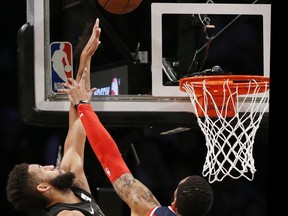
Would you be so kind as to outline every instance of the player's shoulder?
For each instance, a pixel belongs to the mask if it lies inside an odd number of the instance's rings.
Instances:
[[[172,208],[169,206],[158,206],[154,208],[153,208],[149,215],[150,216],[174,216],[176,215]]]

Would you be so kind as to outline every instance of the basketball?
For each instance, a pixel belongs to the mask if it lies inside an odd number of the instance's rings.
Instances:
[[[133,11],[134,10],[139,6],[142,1],[143,0],[98,0],[98,3],[108,12],[115,14],[126,14]]]

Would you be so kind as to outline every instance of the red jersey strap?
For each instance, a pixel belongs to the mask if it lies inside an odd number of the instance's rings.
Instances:
[[[126,173],[131,173],[123,159],[117,145],[111,136],[108,132],[104,127],[96,114],[93,110],[90,104],[80,104],[77,108],[78,115],[83,125],[89,141],[92,148],[95,154],[100,162],[105,173],[109,179],[112,184],[117,178]]]

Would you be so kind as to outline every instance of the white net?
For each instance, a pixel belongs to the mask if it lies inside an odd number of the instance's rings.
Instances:
[[[182,85],[189,96],[192,104],[194,107],[198,123],[205,136],[207,152],[202,172],[203,176],[208,176],[209,182],[221,181],[227,176],[237,179],[242,176],[251,181],[254,177],[256,171],[253,156],[253,146],[256,133],[264,114],[269,107],[269,81],[260,87],[256,80],[250,80],[246,88],[248,93],[240,95],[238,87],[234,84],[232,89],[228,79],[223,82],[223,93],[219,102],[219,96],[216,102],[213,90],[208,90],[205,79],[202,83],[202,87],[203,95],[196,94],[193,82],[187,82]],[[228,109],[233,109],[233,115],[227,115]],[[207,114],[212,109],[216,117]],[[199,84],[197,88],[199,92]]]

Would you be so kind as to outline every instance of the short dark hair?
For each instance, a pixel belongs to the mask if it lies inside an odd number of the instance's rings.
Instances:
[[[178,213],[182,216],[203,216],[207,215],[211,208],[213,201],[214,197],[212,188],[208,182],[204,178],[200,176],[194,175],[195,176],[190,176],[182,183],[180,183],[177,189],[175,206]]]
[[[47,202],[44,196],[39,193],[37,189],[37,182],[35,178],[28,172],[29,166],[27,163],[20,163],[22,164],[15,165],[11,172],[9,173],[8,178],[6,189],[6,193],[8,201],[14,206],[16,210],[18,210],[30,213],[31,212],[37,211],[41,209],[45,208]]]

